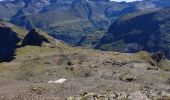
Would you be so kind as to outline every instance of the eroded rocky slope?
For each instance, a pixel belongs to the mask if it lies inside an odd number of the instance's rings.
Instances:
[[[20,48],[15,48],[14,57],[16,58],[12,60],[13,61],[0,63],[0,99],[5,100],[24,100],[22,99],[31,100],[29,99],[38,100],[66,100],[64,99],[72,100],[80,98],[83,100],[87,100],[90,98],[93,100],[96,98],[103,100],[108,98],[112,100],[118,100],[127,99],[136,100],[141,98],[141,100],[151,99],[156,100],[163,99],[168,100],[170,95],[169,89],[170,89],[169,83],[170,69],[169,61],[165,58],[163,53],[159,52],[151,54],[143,51],[136,53],[120,53],[111,51],[105,52],[97,50],[90,49],[86,49],[79,47],[71,47],[64,43],[49,36],[45,32],[34,30],[23,37],[21,41]],[[33,33],[36,34],[38,40],[42,43],[41,45],[33,44],[34,39],[28,35]],[[23,47],[22,45],[25,38],[27,41]]]

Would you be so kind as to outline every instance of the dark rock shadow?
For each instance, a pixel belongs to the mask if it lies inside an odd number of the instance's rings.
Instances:
[[[22,43],[22,46],[31,45],[38,46],[42,46],[42,43],[45,42],[49,43],[48,39],[43,36],[39,33],[38,33],[36,29],[32,29],[25,37]]]
[[[15,50],[17,47],[17,43],[21,40],[17,35],[17,33],[16,33],[9,28],[5,27],[0,27],[0,62],[8,62],[14,59],[15,58],[14,56]]]

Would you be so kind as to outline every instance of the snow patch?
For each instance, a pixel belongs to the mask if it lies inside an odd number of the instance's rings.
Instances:
[[[52,83],[59,84],[63,83],[67,80],[65,78],[61,78],[55,81],[50,81],[47,83],[52,84]]]

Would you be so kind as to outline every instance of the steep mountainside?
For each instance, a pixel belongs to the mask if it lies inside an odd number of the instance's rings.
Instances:
[[[115,2],[108,0],[54,0],[16,0],[12,1],[10,0],[6,0],[2,2],[0,2],[2,10],[0,10],[0,18],[7,20],[15,24],[26,28],[30,30],[33,28],[40,28],[46,31],[53,36],[66,42],[72,44],[77,44],[81,38],[85,35],[87,35],[94,32],[99,29],[102,28],[108,29],[109,26],[111,22],[112,22],[119,17],[126,14],[141,10],[149,9],[150,8],[165,7],[169,7],[169,3],[168,0],[147,0],[136,2],[127,3],[125,2]]]
[[[103,36],[98,45],[96,48],[104,50],[114,50],[124,52],[135,52],[143,50],[151,52],[160,51],[164,52],[168,58],[169,56],[170,58],[170,52],[169,54],[170,48],[170,40],[169,42],[170,36],[170,9],[158,9],[156,10],[144,11],[136,13],[131,14],[123,17],[118,20],[111,25],[108,31],[108,33]]]
[[[24,27],[28,29],[31,29],[37,27],[43,29],[47,31],[55,37],[59,39],[61,39],[68,43],[73,44],[77,43],[81,38],[83,36],[86,34],[93,32],[97,29],[103,27],[107,28],[109,24],[109,22],[107,18],[105,17],[104,12],[105,8],[102,12],[95,11],[98,10],[101,4],[106,3],[104,2],[100,2],[100,4],[98,5],[94,2],[89,3],[85,0],[75,0],[70,3],[71,2],[63,2],[62,1],[63,5],[62,7],[58,6],[61,5],[61,2],[59,1],[55,3],[53,3],[43,9],[42,13],[31,15],[25,16],[15,17],[11,19],[11,22]],[[107,5],[103,6],[106,7],[106,6]]]

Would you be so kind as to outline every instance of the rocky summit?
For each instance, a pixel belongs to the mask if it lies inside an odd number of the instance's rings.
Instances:
[[[116,2],[112,0],[0,0],[0,100],[170,100],[170,48],[169,44],[170,8],[169,10],[170,4],[169,0],[143,0],[131,2]]]
[[[107,99],[114,100],[146,100],[150,99],[157,100],[168,100],[170,97],[169,86],[170,82],[170,62],[166,58],[162,52],[149,53],[144,51],[142,51],[135,53],[122,53],[111,51],[103,51],[91,49],[80,47],[72,47],[66,44],[61,41],[55,39],[39,29],[34,29],[29,32],[12,24],[2,22],[6,24],[5,28],[1,28],[3,34],[4,30],[7,35],[0,36],[5,39],[2,43],[5,43],[6,38],[8,34],[12,34],[8,39],[12,40],[5,46],[14,47],[13,50],[9,49],[14,53],[10,56],[14,58],[7,62],[6,60],[0,63],[0,99],[3,100],[71,100],[78,100],[76,99],[85,100],[103,100]]]

